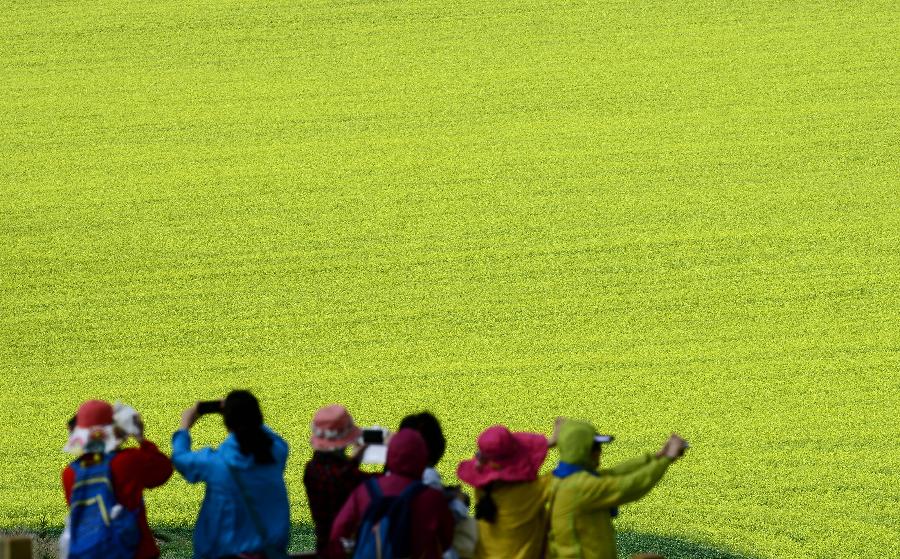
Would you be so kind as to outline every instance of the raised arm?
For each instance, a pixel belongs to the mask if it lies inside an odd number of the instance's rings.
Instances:
[[[603,471],[597,477],[585,477],[581,488],[584,500],[594,508],[609,508],[637,500],[650,491],[660,480],[671,463],[681,457],[688,445],[686,441],[676,434],[672,434],[660,450],[655,454],[648,454],[621,464],[615,468]]]
[[[649,454],[645,454],[638,457],[623,462],[612,468],[601,470],[600,474],[613,475],[624,475],[632,472],[649,463],[653,456]]]
[[[180,429],[173,434],[172,441],[172,462],[174,467],[184,478],[188,483],[194,483],[205,480],[213,451],[207,447],[196,452],[191,450],[192,441],[189,431],[198,418],[196,405],[189,408],[182,413]]]
[[[173,466],[169,457],[162,453],[154,443],[141,437],[139,448],[123,452],[117,457],[116,468],[130,472],[137,477],[144,488],[154,488],[163,485],[171,476],[173,472]]]
[[[661,479],[672,460],[667,457],[657,458],[649,454],[639,460],[645,462],[627,473],[614,473],[610,470],[603,472],[598,476],[585,476],[580,480],[579,491],[582,496],[582,502],[595,509],[613,507],[637,500],[650,491]]]

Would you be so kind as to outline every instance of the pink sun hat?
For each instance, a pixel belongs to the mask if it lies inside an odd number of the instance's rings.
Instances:
[[[495,425],[485,430],[478,438],[478,451],[473,459],[461,461],[457,469],[457,475],[460,480],[477,488],[482,488],[494,481],[523,482],[535,480],[548,451],[548,442],[545,436],[537,433],[511,432],[505,426]]]
[[[354,422],[348,411],[344,406],[333,404],[319,409],[315,414],[312,423],[312,434],[310,443],[314,450],[328,451],[345,447],[354,442],[361,436],[361,429]]]

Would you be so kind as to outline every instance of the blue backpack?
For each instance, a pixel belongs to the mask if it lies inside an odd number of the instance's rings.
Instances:
[[[112,483],[110,465],[115,453],[104,454],[99,462],[86,466],[82,464],[80,459],[70,464],[76,475],[71,495],[69,517],[71,536],[68,559],[131,559],[135,557],[140,537],[137,513],[120,506],[116,510],[115,519],[113,509],[117,504]]]
[[[357,538],[353,559],[398,559],[411,557],[411,507],[413,499],[427,487],[420,481],[415,481],[405,488],[400,495],[393,497],[384,496],[375,478],[369,478],[365,484],[371,498],[371,502],[365,514]]]

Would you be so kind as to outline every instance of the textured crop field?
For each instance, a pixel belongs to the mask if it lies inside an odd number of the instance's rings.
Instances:
[[[619,437],[604,459],[614,462],[656,447],[672,429],[686,435],[693,448],[649,498],[623,509],[618,524],[633,549],[662,548],[672,557],[888,557],[900,547],[900,374],[900,123],[900,14],[896,2],[694,3],[497,2],[493,1],[257,2],[5,2],[0,17],[0,528],[59,526],[65,511],[59,480],[66,421],[83,398],[124,399],[145,412],[150,437],[166,446],[183,407],[242,386],[257,391],[269,421],[293,446],[288,480],[298,527],[309,518],[300,480],[311,413],[322,403],[344,402],[361,422],[395,425],[405,413],[428,407],[442,417],[451,440],[442,471],[452,477],[456,462],[472,453],[477,432],[494,422],[547,432],[556,414],[590,419]],[[201,491],[175,480],[147,496],[152,521],[179,530],[195,516]],[[223,436],[220,425],[205,419],[198,440],[213,445]]]

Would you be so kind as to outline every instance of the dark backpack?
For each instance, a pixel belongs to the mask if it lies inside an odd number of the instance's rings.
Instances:
[[[140,537],[137,513],[120,506],[114,510],[117,505],[112,482],[110,464],[116,453],[107,453],[96,463],[85,467],[80,459],[70,464],[76,475],[71,495],[69,517],[71,536],[68,559],[131,559],[135,557]]]
[[[413,482],[398,496],[384,496],[375,478],[369,478],[365,484],[371,499],[356,540],[353,559],[399,559],[411,557],[411,512],[413,499],[427,487],[419,479]]]

